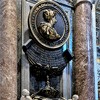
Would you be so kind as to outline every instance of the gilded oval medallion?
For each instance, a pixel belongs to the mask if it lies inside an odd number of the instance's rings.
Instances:
[[[69,23],[68,18],[66,14],[60,6],[56,3],[52,1],[44,1],[37,3],[31,10],[29,16],[29,28],[31,31],[31,35],[34,40],[34,37],[37,41],[39,43],[44,47],[48,48],[49,49],[56,49],[60,47],[68,40],[69,36]]]

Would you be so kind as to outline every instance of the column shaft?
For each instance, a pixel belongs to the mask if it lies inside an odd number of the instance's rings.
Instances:
[[[85,2],[81,1],[83,2],[81,2],[76,5],[75,12],[75,24],[74,41],[74,45],[73,43],[74,49],[74,53],[75,57],[74,66],[75,82],[75,93],[79,95],[79,100],[95,100],[94,93],[94,70],[93,66],[94,68],[93,57],[93,48],[92,39],[93,41],[92,37],[91,24],[92,24],[91,17],[91,3],[87,1]]]
[[[17,29],[16,24],[17,26],[16,21],[17,21],[16,18],[17,14],[16,16],[16,0],[0,0],[0,100],[17,100],[17,47],[16,49],[17,45]]]

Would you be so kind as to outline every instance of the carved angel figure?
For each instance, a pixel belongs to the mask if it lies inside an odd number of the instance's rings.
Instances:
[[[50,9],[47,9],[43,11],[43,17],[45,22],[41,22],[39,28],[38,28],[40,33],[48,39],[52,40],[56,40],[60,38],[60,36],[57,32],[53,27],[54,25],[57,21],[55,17],[56,16],[56,12]]]

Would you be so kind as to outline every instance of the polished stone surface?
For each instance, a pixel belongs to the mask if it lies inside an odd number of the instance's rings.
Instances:
[[[75,58],[74,63],[74,74],[75,80],[74,78],[75,84],[74,82],[75,86],[75,93],[79,95],[79,100],[95,100],[94,91],[94,73],[93,69],[94,71],[93,55],[92,39],[91,24],[91,6],[90,4],[85,2],[86,3],[82,3],[76,7],[75,12],[75,25],[74,30],[75,28],[74,37],[74,45],[73,43],[74,49],[74,54]]]
[[[17,98],[17,69],[16,70],[17,66],[17,51],[16,53],[17,49],[17,37],[16,33],[17,35],[16,14],[16,0],[0,0],[0,100],[16,100]]]

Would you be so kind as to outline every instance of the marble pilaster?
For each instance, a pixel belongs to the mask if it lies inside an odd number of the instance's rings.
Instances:
[[[0,100],[17,100],[17,26],[16,21],[17,23],[16,18],[16,0],[0,0]]]
[[[74,75],[75,79],[74,82],[75,80],[74,86],[75,84],[75,93],[79,95],[79,100],[95,100],[94,85],[94,69],[93,54],[92,33],[91,29],[92,23],[91,14],[92,10],[91,12],[92,5],[91,0],[77,0],[77,3],[75,9],[75,17],[74,21],[75,19],[74,36],[74,45],[73,43],[74,49],[74,54],[75,58],[74,63]]]

